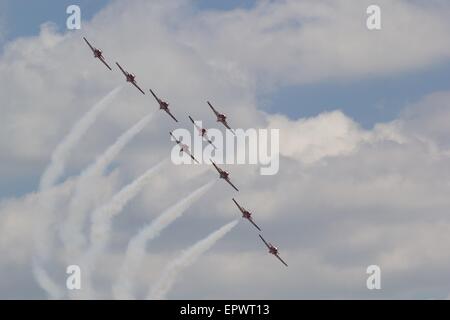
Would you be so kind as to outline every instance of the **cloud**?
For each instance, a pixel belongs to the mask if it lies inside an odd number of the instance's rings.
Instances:
[[[44,297],[43,292],[36,288],[35,280],[31,278],[32,266],[36,267],[34,259],[38,253],[40,259],[45,258],[33,271],[45,287],[52,293],[61,291],[65,282],[61,278],[65,272],[66,265],[64,261],[65,257],[56,239],[57,227],[65,217],[65,210],[74,186],[74,182],[70,179],[62,184],[41,192],[30,193],[24,197],[0,201],[0,222],[2,223],[0,241],[0,251],[5,259],[0,265],[0,274],[5,274],[12,268],[20,268],[24,278],[20,281],[20,273],[16,282],[12,281],[7,277],[3,277],[1,296],[6,298],[23,296],[23,292],[15,292],[15,287],[36,290],[30,297],[37,297],[39,292]],[[97,178],[92,184],[96,186],[97,197],[95,205],[110,197],[117,178],[117,173],[113,172],[106,177]],[[42,267],[52,271],[44,274]],[[53,207],[47,206],[50,201]],[[21,281],[27,281],[18,285]],[[50,264],[47,260],[51,260]]]
[[[403,71],[419,70],[432,64],[448,60],[450,53],[450,44],[446,37],[449,24],[447,17],[450,7],[446,3],[434,1],[430,3],[405,1],[376,1],[381,8],[382,30],[374,32],[367,29],[365,24],[367,17],[366,8],[374,2],[368,1],[310,1],[262,1],[250,10],[235,10],[225,13],[220,11],[203,13],[200,19],[194,18],[189,28],[184,28],[180,38],[199,52],[204,58],[235,65],[239,69],[258,76],[262,83],[311,83],[333,79],[344,79],[396,74]]]
[[[356,150],[362,143],[367,143],[385,140],[391,140],[396,142],[400,142],[404,140],[394,125],[388,124],[379,124],[374,130],[370,131],[363,130],[359,125],[340,111],[334,111],[321,114],[317,116],[307,119],[300,119],[297,121],[291,121],[286,116],[276,115],[268,117],[270,129],[280,129],[282,135],[280,138],[282,142],[280,151],[282,155],[294,158],[306,163],[314,163],[326,157],[341,156],[350,154]]]
[[[52,154],[51,161],[50,163],[42,175],[40,182],[40,189],[45,189],[53,186],[57,181],[60,176],[64,174],[65,164],[72,150],[79,142],[90,127],[95,121],[98,116],[108,105],[109,101],[113,99],[120,91],[123,87],[118,87],[113,90],[100,101],[93,106],[72,128],[69,133],[60,143]]]
[[[180,273],[187,267],[192,264],[202,255],[208,250],[219,240],[235,227],[239,222],[239,220],[235,220],[224,226],[193,245],[187,249],[175,260],[170,263],[163,271],[163,273],[160,279],[150,291],[148,295],[148,299],[164,299],[174,284]]]
[[[448,138],[450,131],[447,122],[450,117],[450,112],[447,101],[449,100],[450,96],[449,91],[445,92],[436,92],[428,96],[412,105],[404,111],[402,116],[407,122],[405,130],[412,132],[419,138],[423,140],[426,139],[430,142],[434,141],[437,145],[436,147],[442,149],[446,149],[450,148]]]
[[[114,297],[118,299],[133,299],[133,284],[132,284],[134,273],[137,268],[141,263],[146,253],[146,246],[148,242],[159,236],[161,232],[176,220],[181,217],[184,212],[197,200],[207,192],[208,190],[214,186],[215,180],[197,189],[189,195],[181,199],[175,204],[167,209],[149,224],[143,227],[130,241],[126,249],[124,260],[121,266],[119,275],[117,280],[114,284],[113,289]]]
[[[82,40],[83,35],[103,50],[108,62],[118,61],[137,76],[140,85],[152,89],[169,102],[182,127],[191,128],[186,114],[204,121],[205,127],[216,127],[215,120],[205,102],[210,99],[227,114],[235,127],[280,128],[281,142],[280,173],[274,176],[259,176],[257,168],[250,166],[231,166],[227,168],[241,189],[236,199],[253,212],[267,239],[278,246],[289,267],[286,271],[268,253],[250,225],[242,223],[192,268],[187,268],[170,298],[403,298],[448,296],[450,258],[447,253],[450,163],[448,159],[449,92],[436,93],[406,107],[398,118],[367,130],[339,110],[308,118],[290,119],[282,115],[267,115],[258,110],[258,95],[276,85],[396,75],[438,64],[448,58],[448,5],[441,2],[379,1],[383,11],[383,31],[370,34],[364,27],[365,3],[358,1],[310,1],[260,2],[255,8],[226,11],[194,11],[190,1],[136,1],[128,3],[116,1],[83,26],[83,34],[77,32],[60,34],[49,24],[43,25],[39,36],[8,42],[0,59],[0,73],[9,75],[0,79],[1,112],[0,127],[0,174],[11,186],[26,181],[20,190],[30,191],[28,195],[18,193],[14,199],[3,199],[0,205],[0,298],[44,298],[44,294],[31,278],[31,257],[35,250],[32,234],[39,222],[33,213],[40,209],[33,192],[54,148],[75,121],[106,93],[124,82],[123,76],[115,70],[110,72],[94,59]],[[175,203],[179,194],[190,194],[193,186],[216,176],[211,170],[173,165],[168,172],[155,178],[112,224],[112,244],[98,262],[98,272],[92,281],[100,296],[108,298],[130,238],[159,212]],[[198,235],[239,215],[231,199],[235,194],[222,180],[208,195],[190,208],[191,214],[182,217],[153,242],[137,274],[141,294],[157,281],[156,275],[186,244],[198,241]],[[120,134],[157,106],[150,97],[137,94],[136,88],[126,86],[102,116],[67,164],[67,178],[78,174]],[[99,182],[93,189],[103,190],[97,205],[104,203],[119,187],[171,152],[172,145],[167,132],[177,128],[163,112],[157,112],[154,120],[112,163],[114,175]],[[65,283],[67,258],[59,243],[55,241],[49,268],[58,283]],[[366,266],[378,263],[382,269],[383,291],[375,293],[365,290]],[[56,225],[65,219],[69,195],[59,198]]]

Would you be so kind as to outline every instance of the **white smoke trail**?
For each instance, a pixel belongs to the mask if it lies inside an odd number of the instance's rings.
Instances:
[[[96,196],[96,192],[95,188],[90,188],[92,178],[103,174],[107,167],[127,144],[149,123],[153,116],[151,113],[142,119],[131,128],[119,137],[114,144],[107,149],[101,156],[97,158],[95,162],[82,172],[78,179],[75,189],[74,195],[69,203],[68,217],[61,230],[61,238],[69,256],[77,255],[81,249],[86,244],[86,240],[82,232],[84,222],[89,209]]]
[[[163,160],[163,161],[151,168],[131,183],[124,187],[107,203],[94,211],[91,217],[91,232],[90,236],[91,246],[82,259],[81,265],[84,273],[83,289],[81,293],[88,299],[92,299],[93,295],[92,287],[90,281],[90,273],[93,269],[96,258],[100,256],[106,247],[109,240],[112,219],[120,213],[123,209],[147,184],[150,180],[167,162],[167,160]]]
[[[53,186],[65,171],[66,164],[71,152],[75,146],[81,139],[87,131],[95,122],[99,114],[106,109],[117,94],[121,91],[122,87],[117,87],[109,93],[101,100],[92,107],[72,128],[66,137],[61,141],[52,154],[50,163],[45,170],[40,180],[40,190],[43,190]]]
[[[159,235],[161,231],[177,219],[197,200],[203,195],[215,184],[216,180],[214,180],[201,187],[174,205],[167,209],[150,224],[145,227],[135,236],[129,242],[125,257],[120,270],[118,279],[113,288],[113,294],[116,299],[133,299],[132,288],[132,279],[145,255],[146,247],[146,243]]]
[[[49,298],[54,300],[62,298],[63,295],[62,290],[59,285],[55,282],[47,272],[44,266],[47,261],[50,260],[53,247],[51,229],[52,231],[52,225],[56,214],[55,210],[54,200],[49,196],[44,197],[44,195],[40,194],[41,197],[38,201],[48,205],[44,207],[40,206],[38,213],[40,218],[36,220],[36,224],[34,228],[34,250],[32,260],[32,272],[36,281],[39,285],[47,294]]]
[[[37,215],[33,217],[34,223],[33,237],[34,243],[34,250],[32,260],[32,272],[36,281],[39,285],[48,295],[50,299],[57,299],[62,298],[63,292],[61,288],[49,275],[44,266],[46,262],[50,259],[53,248],[54,232],[56,213],[62,206],[63,202],[67,201],[74,186],[74,181],[70,179],[61,184],[39,192],[29,196],[35,199],[33,207],[29,209],[32,213],[36,211]]]
[[[116,87],[101,100],[97,103],[76,123],[62,141],[58,145],[51,155],[51,160],[41,177],[39,189],[41,192],[53,187],[58,180],[63,174],[69,157],[71,152],[87,131],[93,124],[101,112],[105,110],[115,96],[121,91],[122,87]],[[35,256],[33,259],[33,273],[37,281],[44,290],[49,294],[50,298],[55,299],[61,297],[61,291],[56,283],[51,278],[42,265],[49,257],[51,238],[50,232],[47,231],[50,226],[47,220],[53,220],[56,213],[54,209],[54,199],[50,196],[45,199],[41,199],[46,203],[46,212],[37,212],[41,215],[39,223],[42,224],[40,231],[35,233],[35,241],[36,245]]]
[[[49,296],[50,299],[54,300],[61,299],[64,295],[64,293],[58,284],[51,279],[49,275],[43,267],[41,263],[36,260],[38,258],[33,258],[32,267],[33,274],[41,288],[45,290]]]
[[[151,168],[131,183],[123,188],[114,196],[110,202],[95,211],[92,216],[91,242],[94,244],[105,241],[110,231],[110,225],[112,218],[121,212],[128,202],[134,198],[150,180],[167,162],[167,160],[163,160],[163,161]]]
[[[195,244],[186,250],[176,259],[169,264],[165,269],[161,277],[149,292],[148,299],[164,299],[167,294],[175,282],[179,273],[192,264],[204,253],[208,250],[220,239],[230,231],[238,224],[239,220],[234,220]]]

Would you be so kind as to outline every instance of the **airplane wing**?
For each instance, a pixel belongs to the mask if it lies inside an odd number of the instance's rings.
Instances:
[[[195,122],[191,116],[189,116],[190,121],[192,122],[196,129],[200,131],[201,129]]]
[[[206,141],[214,147],[214,149],[218,149],[217,148],[210,139],[206,136],[205,137]]]
[[[279,255],[274,255],[287,267],[289,266],[286,264],[287,263],[283,261]]]
[[[193,160],[197,163],[199,164],[199,163],[191,153],[190,152],[188,153]]]
[[[179,121],[172,115],[172,114],[169,110],[165,109],[164,111],[166,111],[167,115],[168,113],[170,117],[171,116],[174,121],[177,122]]]
[[[226,179],[227,182],[237,191],[239,191],[232,183],[229,179]]]
[[[228,129],[235,135],[236,135],[233,129],[231,129],[227,122],[228,121],[223,121],[222,124]]]
[[[84,40],[93,52],[95,51],[95,49],[88,41],[84,36],[83,38]]]
[[[213,165],[218,172],[220,173],[221,172],[214,162],[210,160]]]
[[[233,201],[242,213],[243,213],[244,210],[243,209],[236,201],[233,197],[232,199]]]
[[[150,89],[150,91],[158,103],[161,101],[159,99],[154,92]]]
[[[247,220],[251,221],[249,222],[252,223],[260,232],[261,230],[258,226],[257,224],[256,226],[256,224],[251,218]]]
[[[145,95],[145,92],[134,82],[131,83],[141,92],[141,93]]]
[[[269,248],[270,250],[270,246],[269,245],[261,235],[259,235],[259,236],[263,242],[264,242],[268,249]]]
[[[99,57],[100,61],[110,70],[113,70],[111,68],[107,63],[102,57]]]
[[[176,137],[171,133],[173,132],[170,132],[170,136],[176,141],[177,145],[179,142]]]
[[[207,102],[208,104],[215,114],[217,117],[219,114],[214,108],[208,100]]]
[[[116,62],[116,64],[125,76],[127,76],[127,74],[123,68],[119,65],[120,64]]]

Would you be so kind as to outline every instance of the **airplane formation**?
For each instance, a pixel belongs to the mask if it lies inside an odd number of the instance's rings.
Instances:
[[[233,198],[233,202],[235,203],[242,215],[242,218],[247,220],[260,232],[263,230],[255,223],[252,217],[252,213],[243,207]],[[221,113],[215,109],[211,103],[208,100],[207,103],[215,115],[216,117],[216,121],[221,123],[235,135],[236,135],[232,128],[228,124],[226,115]],[[136,81],[136,76],[133,74],[128,72],[116,61],[117,66],[124,75],[127,81],[135,87],[145,96],[145,93],[139,86]],[[91,45],[87,39],[84,36],[83,38],[93,53],[94,58],[98,59],[111,71],[113,71],[106,61],[101,50]],[[160,99],[151,89],[149,90],[159,105],[159,109],[166,112],[174,121],[178,123],[178,121],[169,109],[169,103]],[[279,251],[277,247],[268,242],[259,233],[259,236],[267,248],[269,253],[273,255],[277,258],[287,267],[287,263],[279,256]],[[210,161],[219,174],[219,178],[224,180],[237,191],[239,191],[237,187],[231,182],[229,173],[218,167],[210,158]],[[196,163],[199,163],[191,153],[188,146],[175,137],[171,131],[170,135],[180,148],[180,154],[185,153],[191,157]],[[189,114],[189,118],[199,132],[203,139],[210,144],[216,149],[216,147],[208,136],[206,129],[198,126]]]

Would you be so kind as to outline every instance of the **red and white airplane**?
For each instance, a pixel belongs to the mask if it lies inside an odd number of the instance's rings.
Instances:
[[[190,152],[189,147],[185,144],[181,143],[181,140],[179,140],[174,136],[172,132],[170,132],[170,134],[172,137],[180,147],[180,154],[182,154],[184,152],[190,156],[195,162],[199,163],[195,158]]]
[[[199,132],[200,136],[201,136],[210,144],[215,148],[213,149],[217,149],[217,148],[212,142],[209,138],[207,134],[207,129],[201,127],[197,125],[191,116],[189,116],[190,121],[191,121]]]
[[[132,74],[126,71],[116,62],[116,64],[125,76],[126,77],[126,81],[129,82],[137,88],[141,93],[145,95],[145,93],[137,84],[135,79],[135,75]]]
[[[150,91],[154,97],[157,101],[161,110],[164,110],[175,122],[179,122],[178,121],[172,114],[169,109],[169,104],[166,102],[158,98],[154,92],[150,89]]]
[[[287,267],[288,265],[283,261],[279,255],[279,253],[278,248],[274,246],[270,243],[266,242],[264,238],[260,235],[259,236],[261,239],[265,244],[269,250],[269,253],[273,254],[276,257]]]
[[[217,118],[217,122],[220,122],[235,135],[235,133],[230,127],[227,122],[227,117],[223,114],[219,113],[212,105],[208,100],[207,102],[208,104],[215,114]]]
[[[85,37],[83,37],[84,41],[85,41],[92,51],[94,55],[94,57],[99,59],[109,70],[112,70],[110,66],[108,65],[103,56],[102,51],[92,46]]]
[[[251,223],[260,231],[262,230],[256,225],[252,218],[252,214],[244,208],[240,206],[234,198],[232,200],[237,206],[241,212],[242,213],[242,217],[246,219]]]
[[[220,178],[225,180],[237,191],[239,191],[231,182],[229,179],[229,173],[221,169],[210,159],[211,163],[214,165],[215,169],[219,172]]]

